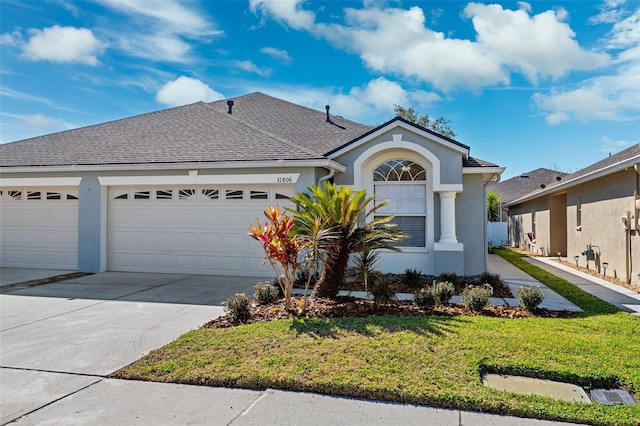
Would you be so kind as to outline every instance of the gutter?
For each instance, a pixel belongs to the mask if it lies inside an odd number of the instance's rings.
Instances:
[[[122,164],[69,165],[51,166],[28,166],[0,167],[0,175],[5,174],[19,173],[72,172],[109,171],[128,171],[179,170],[216,169],[263,168],[306,167],[323,167],[340,172],[344,172],[347,168],[341,164],[329,159],[315,159],[311,160],[284,160],[233,162],[198,162],[166,163]]]
[[[552,194],[561,190],[573,187],[585,182],[606,176],[624,170],[634,167],[640,162],[640,154],[606,167],[574,178],[563,182],[558,185],[553,186],[534,193],[528,194],[505,205],[505,207],[510,207],[530,200],[535,199],[544,194]]]

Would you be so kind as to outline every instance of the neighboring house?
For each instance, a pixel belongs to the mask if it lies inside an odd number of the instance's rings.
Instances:
[[[247,233],[268,204],[291,206],[290,196],[329,179],[340,185],[351,185],[392,201],[381,213],[396,214],[396,223],[412,237],[402,244],[402,252],[384,254],[382,270],[398,272],[411,267],[431,275],[449,271],[467,275],[480,273],[486,269],[485,207],[484,192],[487,183],[498,178],[505,169],[469,156],[470,147],[396,117],[374,129],[327,113],[317,111],[256,92],[230,100],[187,105],[110,122],[0,145],[1,266],[76,269],[87,272],[112,271],[137,271],[262,276],[272,273],[262,264],[263,250]]]
[[[500,222],[508,222],[508,212],[507,208],[502,207],[536,190],[544,188],[560,181],[568,175],[567,173],[552,170],[544,168],[538,168],[538,169],[525,173],[503,181],[498,181],[492,182],[487,185],[487,191],[498,192],[501,196],[501,210]]]
[[[559,181],[517,199],[508,204],[510,241],[513,246],[531,250],[541,254],[552,256],[560,255],[568,257],[571,262],[576,258],[580,266],[587,266],[604,274],[604,264],[608,276],[614,276],[629,283],[640,283],[640,143],[563,178]]]

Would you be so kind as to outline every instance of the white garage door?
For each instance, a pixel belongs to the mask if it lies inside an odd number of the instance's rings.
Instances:
[[[70,269],[77,270],[78,248],[78,188],[47,188],[3,188],[0,192],[0,265],[4,267]]]
[[[256,223],[258,217],[264,222],[263,212],[268,205],[293,206],[289,199],[294,193],[294,185],[223,185],[194,185],[188,186],[138,187],[113,187],[109,189],[109,221],[108,225],[109,271],[142,271],[257,276],[268,277],[274,273],[267,265],[262,265],[264,253],[260,244],[248,236],[248,226]]]

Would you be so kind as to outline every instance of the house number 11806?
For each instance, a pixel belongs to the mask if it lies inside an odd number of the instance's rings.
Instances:
[[[278,177],[277,179],[277,183],[291,183],[293,182],[293,178],[289,176],[290,177]]]

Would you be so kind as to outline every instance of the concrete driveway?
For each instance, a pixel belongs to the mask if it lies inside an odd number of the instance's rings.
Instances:
[[[0,296],[0,425],[8,422],[103,380],[106,375],[136,360],[148,352],[173,340],[188,330],[194,329],[224,312],[220,302],[240,291],[251,295],[259,278],[107,272],[60,282],[9,291]],[[6,281],[10,279],[9,274],[2,273]]]

